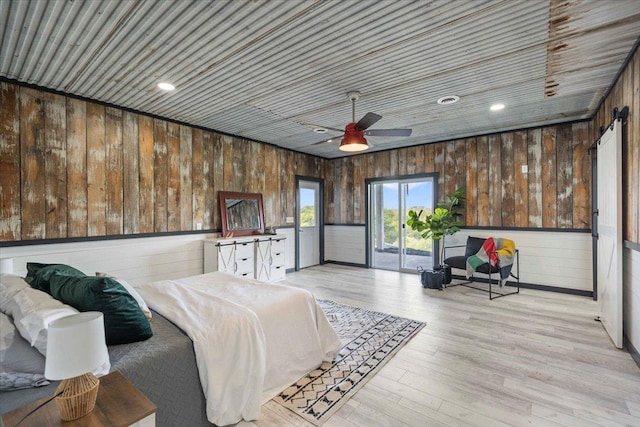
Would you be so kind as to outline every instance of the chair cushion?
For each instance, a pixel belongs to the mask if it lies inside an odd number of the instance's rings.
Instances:
[[[453,257],[449,257],[444,260],[444,264],[445,264],[453,268],[459,269],[466,270],[466,261],[467,257],[465,256],[451,256]]]
[[[499,268],[495,267],[490,267],[489,263],[484,263],[486,264],[483,264],[477,268],[476,268],[475,272],[479,273],[488,274],[491,272],[491,274],[493,274],[500,272]]]
[[[469,236],[466,243],[465,256],[466,257],[468,257],[477,254],[480,250],[486,239],[485,238],[481,238],[473,237]]]

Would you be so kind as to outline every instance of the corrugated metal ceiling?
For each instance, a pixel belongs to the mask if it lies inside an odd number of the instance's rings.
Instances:
[[[413,128],[411,138],[368,137],[377,150],[590,117],[640,35],[640,0],[596,1],[558,0],[450,1],[189,1],[0,1],[0,75],[6,77],[329,158],[346,155],[337,149],[338,142],[313,145],[324,137],[313,132],[311,124],[341,129],[351,120],[351,107],[345,92],[358,89],[362,94],[356,113],[357,119],[370,110],[384,117],[371,128]],[[460,102],[445,107],[435,103],[443,95],[460,95]],[[178,89],[167,94],[155,88],[159,80],[170,80]],[[500,113],[491,113],[487,107],[498,101],[508,106]]]

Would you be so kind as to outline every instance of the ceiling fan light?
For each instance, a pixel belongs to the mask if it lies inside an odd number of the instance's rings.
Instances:
[[[369,146],[365,138],[360,134],[347,133],[342,140],[339,147],[340,151],[354,152],[366,150]]]

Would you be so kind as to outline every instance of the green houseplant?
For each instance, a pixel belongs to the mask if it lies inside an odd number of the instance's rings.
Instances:
[[[423,209],[416,213],[414,210],[409,210],[407,224],[411,229],[422,233],[421,236],[426,239],[433,238],[434,241],[440,242],[440,265],[435,267],[434,270],[444,270],[446,279],[444,283],[449,283],[451,279],[450,269],[447,269],[443,263],[444,259],[444,240],[447,235],[452,235],[459,231],[461,224],[459,220],[462,215],[461,211],[464,203],[464,189],[460,188],[451,193],[446,195],[447,202],[438,204],[431,215],[425,215],[422,220]]]

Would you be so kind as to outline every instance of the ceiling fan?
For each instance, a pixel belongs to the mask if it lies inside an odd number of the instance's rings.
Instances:
[[[322,133],[329,129],[343,133],[343,137],[340,144],[339,149],[343,151],[355,152],[365,150],[371,146],[363,136],[407,137],[411,135],[413,129],[367,129],[380,120],[382,116],[376,113],[368,112],[357,123],[355,119],[355,103],[360,97],[360,92],[356,91],[351,91],[346,94],[352,103],[352,122],[347,124],[344,131],[339,129],[320,127],[315,127],[314,131]],[[310,145],[318,145],[332,142],[334,138],[330,138]]]

